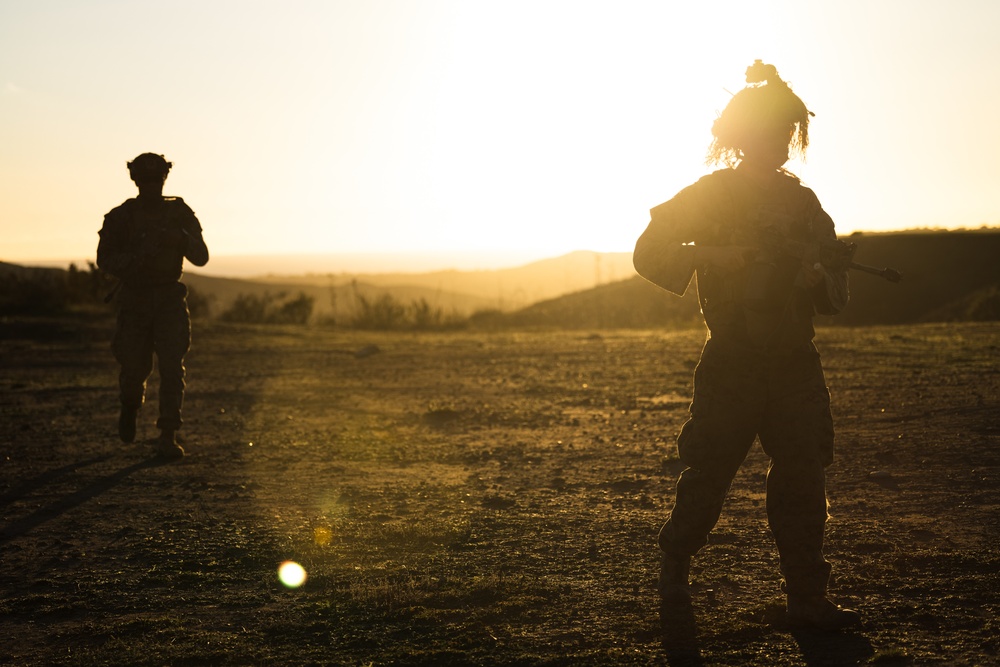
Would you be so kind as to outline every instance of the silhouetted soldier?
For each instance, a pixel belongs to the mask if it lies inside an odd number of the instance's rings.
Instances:
[[[825,596],[831,568],[822,551],[827,508],[824,468],[832,462],[834,437],[829,395],[814,343],[813,314],[836,314],[848,303],[846,267],[824,267],[818,255],[794,256],[758,242],[763,238],[780,237],[810,248],[818,240],[835,239],[834,224],[813,192],[783,168],[791,150],[806,153],[810,112],[771,66],[757,61],[747,70],[747,87],[735,95],[715,123],[708,162],[726,165],[651,210],[651,222],[635,246],[634,265],[640,276],[681,296],[695,271],[702,310],[710,335],[695,373],[691,415],[678,437],[679,456],[687,467],[678,478],[674,508],[657,538],[662,554],[659,588],[664,601],[690,602],[688,576],[691,557],[704,546],[719,517],[731,483],[756,437],[771,460],[767,478],[767,519],[778,548],[789,623],[834,629],[859,623],[858,613],[838,607]]]
[[[193,212],[179,197],[163,197],[162,190],[171,165],[160,155],[145,152],[126,164],[140,194],[110,211],[105,217],[97,252],[98,267],[120,279],[117,326],[112,346],[115,357],[121,366],[119,380],[121,408],[118,433],[123,442],[129,443],[135,440],[137,414],[143,402],[146,382],[152,370],[154,353],[157,359],[160,381],[157,453],[168,459],[184,457],[184,451],[174,437],[181,424],[181,410],[185,385],[183,359],[190,346],[190,317],[186,302],[187,288],[179,282],[185,257],[195,266],[204,266],[210,258],[200,225]]]

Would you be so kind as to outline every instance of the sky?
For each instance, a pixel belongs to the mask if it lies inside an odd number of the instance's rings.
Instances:
[[[744,81],[745,68],[758,58],[773,64],[813,112],[808,160],[787,165],[817,193],[841,233],[926,228],[975,228],[1000,225],[996,156],[1000,154],[999,2],[992,0],[781,0],[690,2],[663,0],[171,0],[0,0],[0,260],[20,263],[93,258],[104,213],[136,193],[124,165],[141,152],[158,152],[174,163],[164,193],[181,196],[197,213],[213,256],[349,253],[376,259],[426,253],[444,268],[484,268],[492,262],[545,257],[577,250],[630,251],[649,220],[648,210],[705,173],[711,123]]]

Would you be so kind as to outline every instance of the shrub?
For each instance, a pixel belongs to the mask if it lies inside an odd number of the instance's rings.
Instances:
[[[88,261],[88,270],[82,271],[74,264],[70,264],[67,270],[58,269],[11,266],[0,274],[0,315],[54,315],[85,307],[102,306],[105,293],[112,291],[114,281],[96,267],[94,263]]]
[[[275,295],[266,292],[262,295],[239,294],[232,305],[220,315],[220,319],[227,322],[261,324],[306,324],[311,317],[315,299],[302,292],[292,299],[286,299],[286,294],[282,292]]]
[[[356,311],[351,321],[352,326],[359,329],[378,330],[391,330],[403,328],[406,318],[406,307],[388,294],[383,294],[374,299],[370,299],[359,293],[355,293]]]
[[[456,314],[447,314],[439,307],[434,307],[424,297],[413,301],[407,306],[388,294],[382,294],[371,299],[355,291],[355,312],[348,324],[354,328],[368,330],[419,330],[423,331],[453,329],[464,326],[465,319]]]
[[[214,294],[204,295],[201,291],[187,285],[187,302],[190,315],[194,318],[207,318],[211,315],[212,308],[216,298]]]

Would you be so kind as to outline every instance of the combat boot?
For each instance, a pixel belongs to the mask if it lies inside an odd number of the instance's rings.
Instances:
[[[176,441],[174,432],[169,430],[163,430],[156,442],[155,448],[156,454],[159,458],[166,460],[176,460],[185,457],[185,451]]]
[[[658,588],[662,601],[666,603],[680,603],[685,604],[691,602],[691,594],[689,584],[690,556],[679,556],[672,554],[668,554],[664,552],[661,556],[660,570],[658,584]]]
[[[131,443],[135,442],[138,408],[122,404],[120,412],[118,426],[119,437],[123,443]]]
[[[788,624],[793,627],[809,627],[833,631],[861,625],[861,618],[859,613],[853,610],[840,607],[821,594],[815,596],[789,596],[787,600],[786,617]]]

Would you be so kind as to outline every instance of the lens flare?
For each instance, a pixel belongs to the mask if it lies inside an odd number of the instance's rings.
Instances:
[[[289,588],[297,588],[303,584],[307,577],[305,569],[299,564],[293,561],[285,561],[278,567],[278,577],[282,584]]]
[[[330,544],[333,536],[332,531],[329,527],[323,526],[318,526],[314,528],[314,541],[317,546],[326,546]]]

